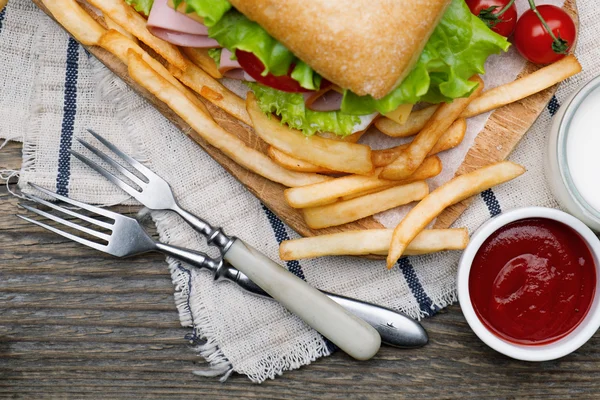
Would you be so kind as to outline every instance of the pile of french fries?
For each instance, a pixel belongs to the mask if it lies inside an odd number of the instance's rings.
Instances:
[[[315,229],[342,225],[409,203],[418,202],[395,229],[380,229],[352,231],[288,241],[281,244],[280,255],[283,260],[294,260],[327,255],[386,255],[389,269],[403,256],[466,248],[469,238],[467,229],[427,230],[427,226],[446,208],[476,194],[517,177],[526,172],[523,167],[510,162],[498,162],[457,177],[431,192],[426,180],[441,173],[443,166],[437,154],[461,144],[467,128],[466,119],[495,109],[542,91],[581,71],[581,67],[575,56],[570,56],[513,82],[484,92],[483,82],[477,75],[470,79],[479,84],[470,97],[413,111],[407,106],[375,121],[375,126],[384,134],[395,137],[415,136],[409,143],[384,150],[372,150],[368,145],[356,143],[365,132],[359,132],[342,139],[326,133],[309,137],[280,123],[274,116],[269,118],[260,110],[252,93],[244,100],[226,88],[217,80],[221,75],[205,50],[176,47],[152,35],[146,28],[146,19],[121,0],[86,0],[90,7],[75,0],[42,0],[58,22],[83,44],[103,47],[126,64],[131,78],[166,104],[193,129],[192,138],[204,140],[250,171],[286,186],[285,199],[291,207],[301,209],[308,227]],[[256,135],[270,146],[265,154],[251,147],[215,122],[202,101],[208,101],[253,128]]]

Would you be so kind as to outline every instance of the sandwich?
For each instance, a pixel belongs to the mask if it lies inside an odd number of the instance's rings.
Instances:
[[[254,93],[262,112],[275,114],[287,125],[308,135],[323,132],[344,136],[366,129],[376,116],[382,114],[401,122],[406,119],[414,104],[451,102],[455,99],[469,96],[478,84],[468,79],[474,75],[485,73],[484,64],[490,55],[508,50],[509,44],[506,38],[495,33],[470,11],[464,0],[311,0],[125,0],[139,12],[148,16],[148,29],[157,36],[179,46],[201,48],[209,54],[224,77],[243,80]]]

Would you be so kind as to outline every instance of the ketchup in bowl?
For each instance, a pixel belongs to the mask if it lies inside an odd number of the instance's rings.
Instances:
[[[498,337],[510,342],[523,345],[541,345],[551,343],[564,337],[576,328],[588,313],[594,297],[596,282],[596,269],[593,257],[586,243],[575,230],[558,221],[542,218],[527,218],[507,224],[488,237],[479,249],[474,259],[469,276],[469,292],[475,313],[483,324]]]

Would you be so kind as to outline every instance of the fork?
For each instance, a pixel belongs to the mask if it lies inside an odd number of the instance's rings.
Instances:
[[[81,144],[132,182],[135,187],[127,183],[87,157],[71,149],[72,155],[97,171],[109,180],[152,210],[170,210],[176,212],[189,224],[206,237],[209,244],[219,248],[222,259],[227,261],[286,308],[328,339],[344,352],[359,360],[369,359],[376,354],[381,344],[381,337],[377,331],[363,320],[352,314],[328,297],[238,238],[226,235],[220,228],[216,228],[180,207],[175,198],[169,184],[138,161],[121,151],[99,135],[89,129],[93,136],[128,164],[139,176],[135,174],[82,139],[78,139]],[[127,247],[127,236],[123,236],[121,241],[111,241],[115,251],[125,251],[129,255],[139,254],[148,248],[159,250],[165,246],[148,242],[146,237],[140,236],[134,248]],[[108,229],[113,229],[112,233],[119,236],[122,229],[131,230],[130,223],[119,218],[111,228],[107,224],[99,226]],[[112,236],[101,233],[101,238],[109,243]],[[89,247],[98,248],[98,243],[91,242]]]
[[[20,218],[79,243],[118,257],[127,257],[146,252],[158,251],[200,268],[204,268],[210,271],[216,281],[227,280],[235,283],[243,289],[253,294],[271,298],[270,296],[242,273],[220,258],[214,259],[203,253],[177,247],[154,241],[143,229],[137,219],[129,217],[62,196],[34,184],[28,183],[35,189],[53,198],[110,219],[113,223],[108,223],[47,201],[32,194],[25,195],[29,200],[46,206],[64,214],[83,220],[106,230],[112,231],[110,235],[79,225],[49,213],[22,203],[18,205],[29,211],[107,242],[103,244],[78,236],[22,215],[16,215]],[[403,314],[377,305],[323,291],[330,298],[355,315],[365,320],[378,331],[385,344],[404,348],[424,346],[427,342],[427,336],[423,328],[417,323]]]

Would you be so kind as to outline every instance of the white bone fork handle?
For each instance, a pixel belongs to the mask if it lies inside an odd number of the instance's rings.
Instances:
[[[372,327],[362,320],[347,311],[325,295],[271,260],[253,248],[243,243],[240,239],[236,239],[228,250],[224,253],[224,258],[232,265],[245,274],[254,282],[291,312],[298,316],[349,355],[358,360],[367,360],[374,356],[380,347],[381,341],[379,333]]]

